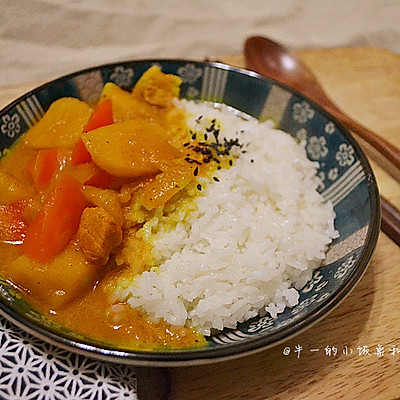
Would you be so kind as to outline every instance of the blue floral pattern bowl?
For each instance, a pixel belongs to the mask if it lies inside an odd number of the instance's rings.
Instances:
[[[377,242],[380,222],[379,197],[376,182],[369,163],[357,144],[347,130],[324,110],[300,94],[258,74],[218,63],[181,60],[143,60],[106,65],[81,71],[65,76],[39,87],[16,100],[0,112],[0,144],[1,154],[40,119],[53,101],[64,96],[76,97],[88,102],[97,100],[105,83],[111,81],[125,89],[131,89],[145,70],[156,64],[165,72],[179,75],[182,79],[181,96],[189,99],[227,104],[245,113],[261,120],[272,119],[278,127],[300,140],[306,140],[306,151],[310,159],[319,162],[318,174],[321,178],[322,183],[319,189],[324,198],[332,202],[336,215],[335,226],[340,236],[329,245],[323,265],[314,274],[312,279],[300,292],[300,298],[297,306],[287,309],[275,319],[268,316],[258,317],[241,324],[234,330],[226,330],[208,339],[208,346],[199,349],[181,350],[167,350],[162,352],[126,351],[84,337],[52,323],[23,300],[6,281],[0,279],[0,311],[4,316],[33,334],[49,342],[76,352],[105,360],[148,366],[168,366],[204,363],[232,358],[269,347],[303,330],[325,315],[347,295],[363,275]]]

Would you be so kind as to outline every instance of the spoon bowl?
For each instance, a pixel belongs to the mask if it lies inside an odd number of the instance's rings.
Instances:
[[[253,70],[278,81],[300,92],[316,101],[321,105],[325,105],[330,101],[322,90],[311,71],[306,67],[296,55],[290,52],[283,46],[273,41],[261,36],[254,36],[246,40],[244,50],[247,68]]]

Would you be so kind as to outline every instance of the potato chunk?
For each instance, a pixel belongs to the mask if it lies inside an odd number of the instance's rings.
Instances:
[[[86,261],[81,252],[75,243],[71,243],[67,248],[54,259],[47,263],[42,264],[36,262],[24,255],[22,255],[12,262],[8,267],[8,271],[9,275],[14,282],[28,290],[34,295],[46,302],[49,306],[56,310],[61,308],[76,299],[88,290],[90,290],[100,275],[98,267]]]
[[[164,74],[157,66],[153,66],[144,73],[136,84],[132,92],[135,97],[142,98],[146,103],[163,108],[171,106],[173,103],[174,98],[179,97],[180,87],[182,81],[180,77],[170,74]]]
[[[102,207],[88,207],[83,211],[77,237],[82,252],[86,260],[97,265],[104,265],[107,263],[110,253],[115,247],[119,246],[122,240],[122,227],[114,217]]]
[[[51,105],[41,120],[28,131],[25,136],[25,143],[29,148],[40,149],[62,147],[71,147],[75,145],[81,134],[91,114],[91,108],[84,102],[75,98],[64,97],[57,100]]]
[[[117,123],[86,132],[82,136],[83,142],[90,153],[94,162],[102,169],[113,175],[121,177],[135,177],[155,174],[161,171],[163,162],[181,157],[180,151],[168,142],[164,129],[158,125],[145,120],[138,119]]]
[[[139,118],[150,119],[153,113],[151,107],[147,107],[138,100],[133,97],[131,93],[122,89],[113,83],[111,82],[107,82],[104,87],[100,99],[101,102],[107,99],[111,100],[114,122],[120,122],[132,119]]]
[[[156,176],[153,180],[146,184],[137,191],[136,195],[143,206],[148,210],[158,207],[163,205],[190,182],[190,181],[194,179],[194,174],[193,172],[195,167],[184,160],[181,159],[172,161],[164,171]]]
[[[4,173],[0,173],[0,204],[10,204],[33,196],[33,191],[32,187],[28,186],[12,176],[8,174]]]

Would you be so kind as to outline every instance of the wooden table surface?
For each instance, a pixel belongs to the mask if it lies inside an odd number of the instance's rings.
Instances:
[[[171,399],[188,400],[206,399],[210,400],[235,399],[391,399],[400,398],[400,288],[400,249],[385,235],[381,233],[376,250],[366,273],[354,290],[333,312],[306,331],[278,346],[237,360],[201,366],[170,369],[172,384]],[[314,72],[331,98],[352,117],[400,147],[400,56],[381,49],[371,48],[337,48],[333,49],[299,50],[298,54]],[[400,207],[400,185],[374,163],[373,165],[381,191],[395,205]],[[36,86],[35,83],[0,88],[0,106],[5,105],[19,95]],[[240,55],[222,59],[234,65],[243,66],[243,59]],[[296,354],[296,347],[301,346],[302,350]]]

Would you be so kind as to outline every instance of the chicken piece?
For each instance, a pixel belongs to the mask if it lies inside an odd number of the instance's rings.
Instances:
[[[110,254],[113,249],[120,245],[122,238],[122,227],[121,223],[102,207],[89,207],[83,210],[77,235],[80,247],[86,260],[97,265],[105,265],[107,262]]]
[[[120,199],[119,193],[113,190],[109,189],[103,189],[88,185],[85,185],[82,190],[85,197],[89,203],[96,207],[100,207],[104,209],[110,213],[117,221],[121,226],[124,222],[124,216]]]

